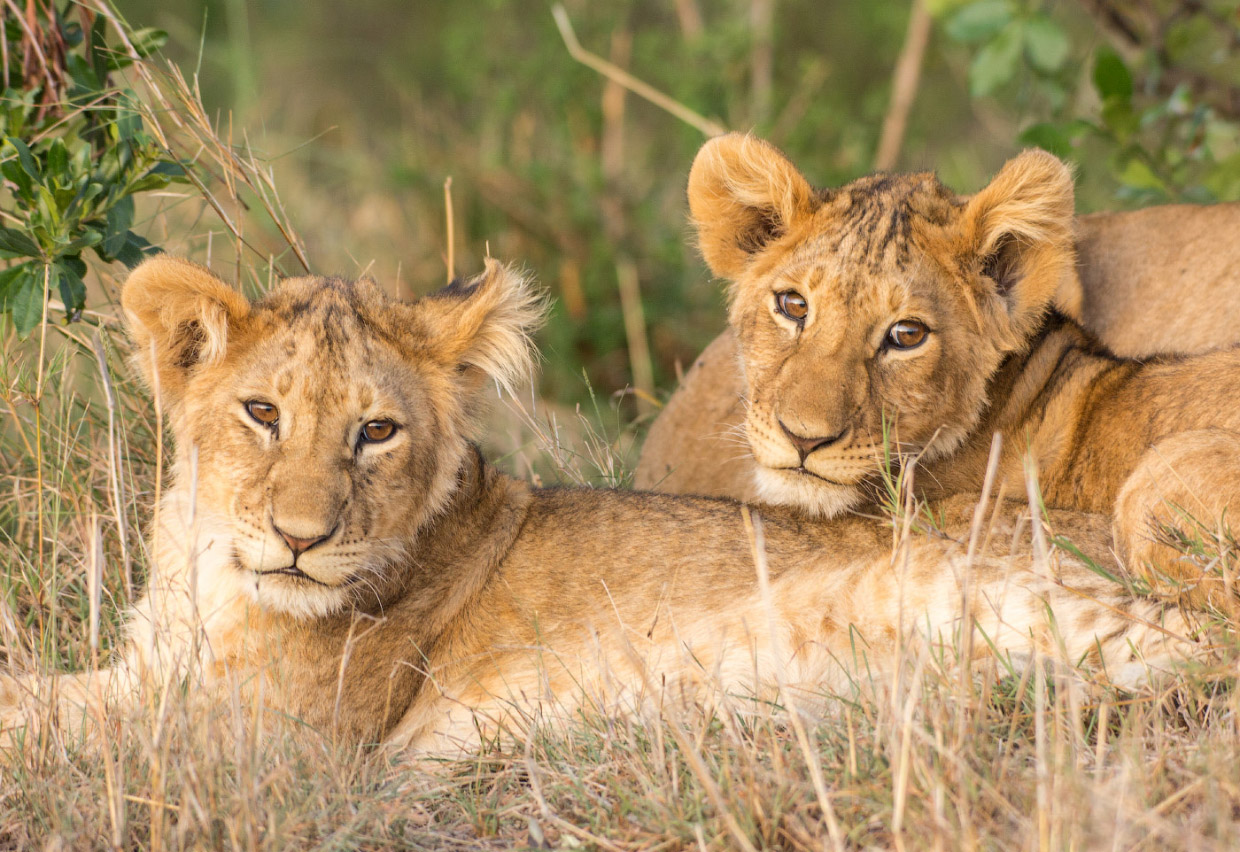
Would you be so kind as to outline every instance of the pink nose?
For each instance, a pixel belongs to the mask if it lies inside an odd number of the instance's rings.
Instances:
[[[334,530],[319,536],[308,538],[302,538],[294,536],[282,530],[273,524],[275,530],[287,544],[295,557],[310,549],[329,538]]]
[[[805,459],[817,449],[833,444],[841,439],[847,431],[847,427],[833,436],[827,437],[803,437],[793,432],[781,421],[777,421],[784,433],[797,449],[801,462],[804,463]]]

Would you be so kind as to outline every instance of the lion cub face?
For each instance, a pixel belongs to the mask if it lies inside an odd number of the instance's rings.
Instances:
[[[506,384],[530,368],[527,333],[539,316],[539,306],[522,279],[493,263],[480,278],[410,305],[390,300],[375,282],[311,277],[287,280],[252,305],[207,271],[185,261],[157,258],[138,267],[124,286],[123,301],[140,364],[170,415],[178,447],[177,487],[193,489],[197,508],[219,532],[209,546],[227,551],[222,570],[239,573],[260,604],[298,615],[320,615],[352,606],[374,609],[400,590],[411,546],[420,528],[450,500],[467,446],[471,415],[487,374]]]
[[[731,281],[730,321],[740,344],[748,396],[746,432],[758,469],[758,492],[769,502],[795,505],[830,516],[860,501],[864,484],[878,473],[885,440],[896,453],[938,457],[955,450],[976,425],[986,404],[986,385],[1006,353],[1021,347],[1071,272],[1072,183],[1067,169],[1050,155],[1031,151],[1012,161],[988,188],[970,199],[954,195],[929,174],[870,176],[835,191],[816,191],[778,151],[755,138],[733,134],[706,143],[690,174],[689,199],[703,254],[714,273]]]

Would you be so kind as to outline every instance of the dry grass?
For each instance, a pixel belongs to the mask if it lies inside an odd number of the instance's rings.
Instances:
[[[170,685],[130,718],[107,721],[104,748],[87,749],[55,730],[0,754],[0,849],[599,848],[603,849],[840,848],[1233,849],[1240,845],[1240,735],[1236,694],[1228,671],[1189,670],[1154,696],[1084,695],[1057,676],[957,676],[913,656],[882,697],[841,703],[830,718],[784,721],[726,713],[585,719],[568,731],[532,731],[477,758],[427,771],[367,750],[347,751],[239,690],[214,705]],[[77,670],[105,658],[120,640],[120,614],[141,589],[145,559],[141,534],[158,480],[160,424],[147,397],[130,377],[113,308],[102,308],[83,325],[46,327],[32,340],[20,343],[6,329],[0,360],[0,667],[40,671]],[[280,263],[296,268],[305,258],[263,161],[223,141],[183,79],[144,69],[153,123],[170,149],[201,160],[215,181],[163,199],[146,213],[168,247],[221,266],[227,259],[257,288]],[[578,483],[623,484],[631,439],[602,402],[587,416],[524,404],[499,415],[492,433],[508,466],[520,475]],[[116,293],[115,270],[99,269],[96,283],[103,294]]]

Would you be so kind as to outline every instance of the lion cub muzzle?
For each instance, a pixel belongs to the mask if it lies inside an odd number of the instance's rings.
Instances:
[[[321,534],[315,534],[309,537],[298,537],[279,527],[274,521],[272,525],[276,532],[287,544],[294,557],[294,566],[298,556],[330,538],[335,532],[339,525],[335,525],[328,532]]]
[[[349,482],[347,476],[332,470],[332,465],[308,460],[303,456],[277,465],[279,476],[273,478],[267,509],[269,528],[282,553],[273,554],[273,561],[281,563],[277,568],[290,569],[288,573],[304,573],[314,580],[328,584],[339,582],[336,571],[330,569],[333,546],[344,538],[348,505]],[[306,475],[305,470],[327,469],[326,475]]]
[[[781,420],[776,419],[778,424],[787,438],[791,441],[800,458],[801,467],[803,467],[807,458],[817,450],[830,447],[840,442],[851,429],[847,426],[835,434],[827,437],[806,437],[794,432]]]

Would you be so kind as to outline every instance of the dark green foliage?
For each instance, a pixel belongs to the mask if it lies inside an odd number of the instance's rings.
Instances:
[[[1176,201],[1211,202],[1240,199],[1240,56],[1240,27],[1235,0],[1192,3],[1163,0],[1142,3],[1104,0],[1082,5],[1094,14],[1085,18],[1081,9],[1064,4],[1047,5],[1026,0],[978,0],[961,5],[950,0],[938,4],[945,32],[973,52],[968,76],[974,97],[993,97],[1026,118],[1027,127],[1019,136],[1021,142],[1042,147],[1089,170],[1101,169],[1121,201],[1139,205]]]
[[[59,298],[66,321],[77,319],[86,302],[84,252],[89,250],[104,262],[119,261],[133,267],[152,247],[134,228],[134,196],[165,187],[182,173],[179,166],[166,160],[160,147],[145,131],[134,91],[113,86],[110,75],[162,46],[167,35],[155,29],[138,30],[128,34],[130,48],[114,49],[106,43],[107,19],[80,6],[68,4],[61,10],[36,5],[38,27],[32,30],[6,7],[2,15],[8,60],[0,113],[0,171],[4,184],[5,226],[0,227],[0,257],[13,262],[0,275],[0,312],[7,313],[22,337],[43,319],[45,297]]]

